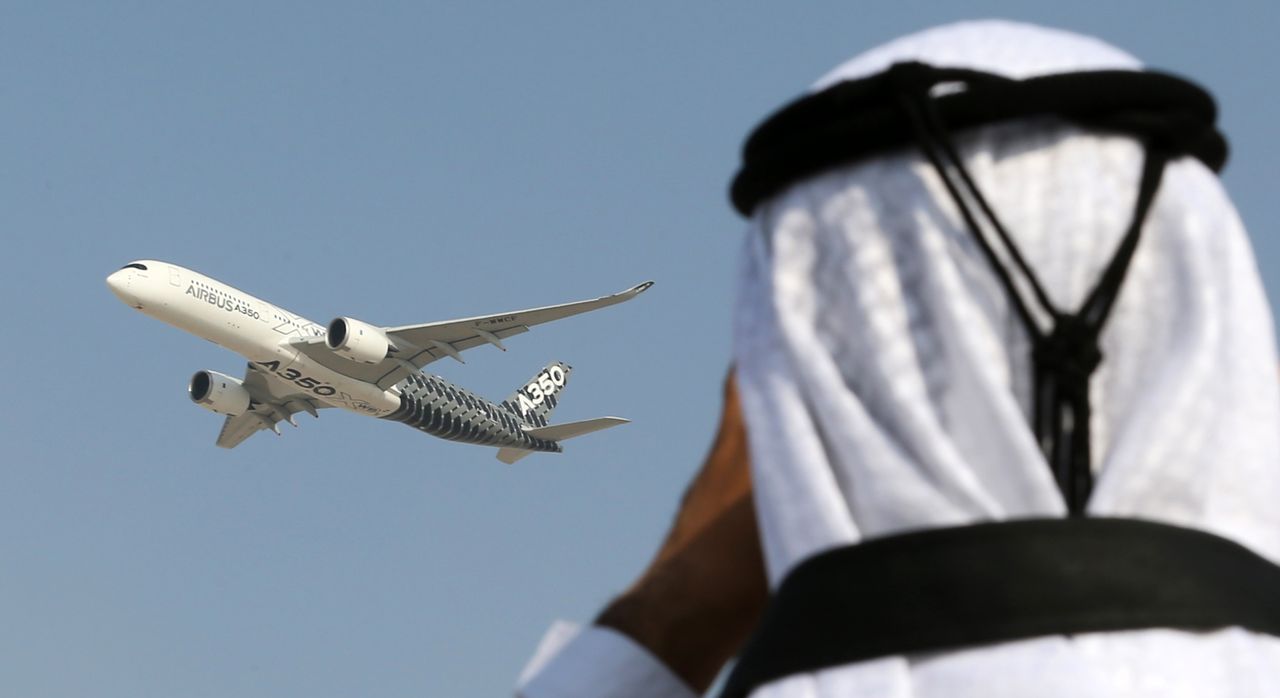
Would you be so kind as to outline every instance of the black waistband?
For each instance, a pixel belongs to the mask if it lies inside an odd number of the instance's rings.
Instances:
[[[801,563],[787,575],[730,676],[721,698],[744,697],[758,686],[786,676],[879,657],[1050,635],[1160,627],[1199,630],[1238,626],[1280,637],[1280,567],[1237,543],[1203,531],[1138,520],[1077,518],[990,523],[896,535],[822,553]]]

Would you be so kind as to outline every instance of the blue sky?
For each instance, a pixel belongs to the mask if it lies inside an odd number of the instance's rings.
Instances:
[[[502,696],[552,618],[588,619],[645,564],[710,440],[729,352],[729,308],[741,225],[724,197],[742,137],[755,122],[845,57],[902,33],[963,17],[1007,16],[1095,34],[1161,67],[1192,76],[1217,94],[1234,153],[1223,178],[1251,232],[1273,303],[1280,287],[1276,236],[1280,96],[1271,88],[1279,12],[1272,3],[969,2],[964,6],[919,2],[712,3],[382,3],[5,3],[0,6],[0,224],[6,250],[3,359],[9,370],[0,407],[7,447],[0,462],[0,688],[5,694],[75,696]],[[483,347],[431,370],[499,399],[553,358],[576,368],[557,418],[627,415],[634,424],[571,442],[564,453],[503,465],[486,449],[443,442],[403,427],[330,411],[279,438],[262,434],[230,453],[212,446],[221,419],[188,403],[184,384],[197,368],[239,373],[240,357],[132,312],[107,292],[102,279],[125,262],[147,256],[184,264],[321,322],[340,314],[391,326],[590,298],[652,278],[658,285],[632,303],[542,328],[509,342],[507,353]]]

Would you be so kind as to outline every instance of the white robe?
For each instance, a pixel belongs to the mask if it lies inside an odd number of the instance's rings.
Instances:
[[[776,585],[795,564],[822,550],[903,531],[1023,517],[1063,516],[1066,508],[1028,423],[1031,390],[1027,338],[1004,293],[932,168],[914,148],[805,179],[757,208],[746,243],[735,326],[737,377],[750,440],[757,511],[770,583]],[[1244,229],[1216,177],[1191,157],[1170,162],[1115,308],[1102,335],[1103,362],[1092,379],[1093,515],[1136,517],[1201,528],[1238,541],[1280,562],[1280,386],[1271,318]],[[783,679],[755,691],[755,698],[1071,696],[1280,696],[1280,639],[1236,629],[1199,633],[1157,629],[1050,637],[867,661]],[[1074,310],[1096,281],[1133,215],[1143,149],[1129,137],[1086,133],[1056,120],[1043,119],[985,127],[955,137],[969,171],[1060,309]],[[1135,59],[1094,39],[1022,24],[971,21],[901,38],[849,61],[818,82],[814,89],[879,72],[895,61],[913,60],[1021,77],[1080,70],[1141,67]],[[656,696],[613,683],[592,692],[536,695]],[[590,646],[597,629],[569,645]]]

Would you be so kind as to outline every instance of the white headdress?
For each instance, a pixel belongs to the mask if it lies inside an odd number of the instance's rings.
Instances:
[[[822,549],[906,530],[1021,517],[1062,516],[1064,503],[1029,427],[1030,383],[1027,339],[996,276],[977,248],[935,172],[914,148],[810,177],[756,208],[746,246],[735,330],[737,374],[750,435],[757,507],[771,580],[776,581],[797,562]],[[1169,164],[1114,311],[1102,335],[1103,362],[1092,379],[1093,467],[1097,478],[1088,512],[1158,520],[1212,530],[1280,561],[1280,392],[1271,318],[1243,227],[1216,177],[1198,161],[1184,157]],[[967,168],[1059,307],[1073,308],[1096,281],[1132,215],[1143,158],[1143,147],[1130,137],[1089,133],[1059,121],[1040,119],[979,128],[955,136]],[[933,29],[894,41],[851,60],[820,80],[814,89],[879,72],[898,60],[915,60],[1018,77],[1082,70],[1140,68],[1136,59],[1095,39],[1008,22],[972,22]]]

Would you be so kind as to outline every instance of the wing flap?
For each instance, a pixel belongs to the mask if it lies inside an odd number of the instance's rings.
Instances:
[[[239,415],[226,417],[216,442],[217,447],[232,449],[262,429],[266,428],[264,423],[248,412]]]
[[[432,362],[483,344],[493,344],[503,349],[500,340],[529,331],[531,327],[624,302],[635,297],[649,288],[653,282],[647,281],[624,291],[595,299],[476,317],[424,324],[381,328],[395,344],[407,348],[376,364],[362,364],[339,357],[327,348],[324,337],[299,338],[289,341],[298,351],[325,367],[347,376],[388,389],[409,375],[406,363],[418,370]]]
[[[302,411],[315,414],[317,410],[330,406],[308,396],[294,392],[295,388],[257,369],[250,363],[247,367],[243,384],[252,400],[250,409],[238,415],[226,417],[216,442],[217,446],[228,449],[234,448],[261,430],[271,430],[279,434],[278,425],[279,421],[287,421],[296,426],[292,416]]]
[[[385,328],[391,337],[401,337],[418,346],[428,346],[431,339],[451,343],[472,340],[477,340],[472,346],[487,341],[475,330],[481,330],[503,338],[503,332],[515,328],[524,331],[533,326],[614,305],[632,299],[652,286],[653,282],[647,281],[624,291],[594,299],[470,318],[434,323]]]

